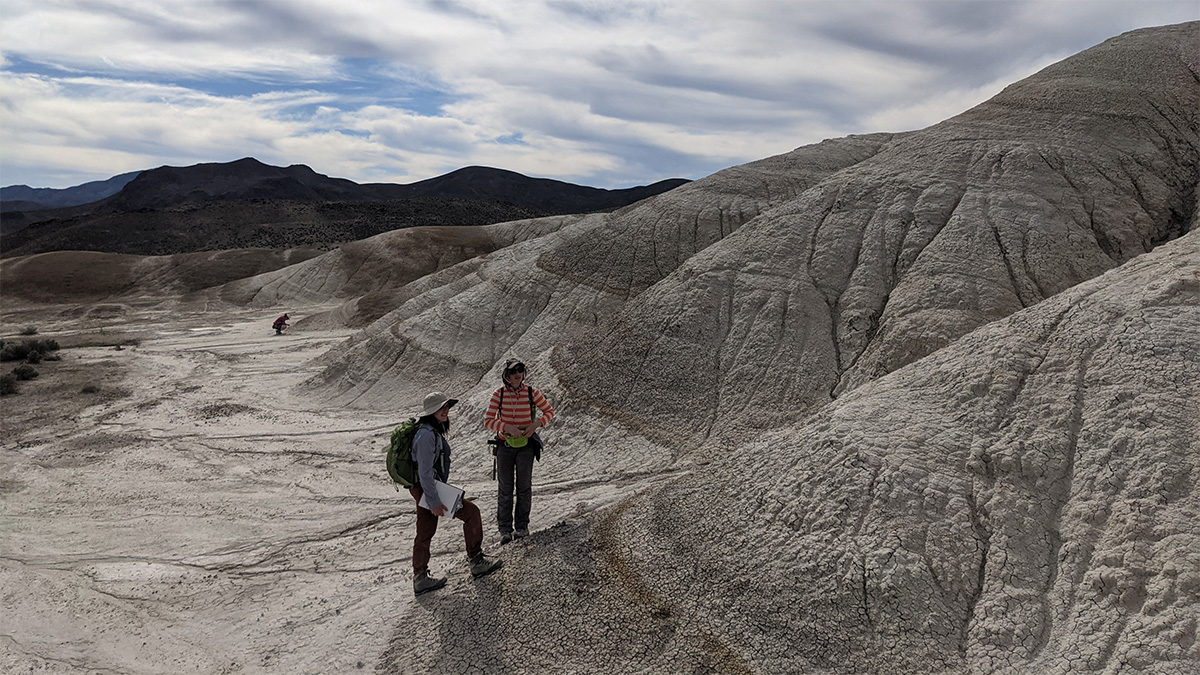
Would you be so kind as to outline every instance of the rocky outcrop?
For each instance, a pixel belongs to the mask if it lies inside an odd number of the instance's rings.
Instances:
[[[1200,233],[1193,233],[1102,276],[980,329],[917,363],[856,389],[797,426],[778,429],[673,483],[629,498],[600,519],[553,528],[508,551],[504,585],[498,592],[431,603],[417,610],[382,664],[386,672],[541,672],[981,672],[1190,672],[1197,659],[1197,612],[1200,607],[1200,464],[1200,344]],[[427,650],[408,650],[414,626]]]

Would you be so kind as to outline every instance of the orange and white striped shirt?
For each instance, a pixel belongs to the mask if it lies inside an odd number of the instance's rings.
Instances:
[[[523,383],[519,389],[514,389],[505,385],[495,391],[490,400],[484,421],[485,428],[502,435],[502,425],[524,426],[533,420],[533,411],[530,406],[530,391],[532,391],[532,400],[534,405],[541,413],[541,420],[544,427],[554,417],[554,410],[539,389],[534,389]]]

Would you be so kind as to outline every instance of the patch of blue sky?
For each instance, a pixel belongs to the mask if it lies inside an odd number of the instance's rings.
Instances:
[[[311,91],[318,92],[325,102],[292,110],[296,114],[315,113],[318,107],[333,107],[343,110],[353,110],[368,106],[379,106],[401,109],[425,116],[440,116],[444,107],[459,99],[444,88],[419,80],[390,77],[374,68],[351,68],[340,72],[341,76],[318,81],[301,79],[283,80],[258,77],[223,77],[182,79],[171,83],[220,97],[250,97],[263,94]],[[368,61],[363,59],[348,59],[344,63]]]
[[[508,135],[497,137],[494,142],[503,145],[529,145],[525,142],[523,134],[519,132],[516,132]]]
[[[50,78],[79,75],[80,71],[43,63],[26,59],[18,54],[5,53],[3,71],[21,75],[31,75]]]
[[[11,73],[54,79],[93,77],[109,80],[134,80],[168,86],[173,86],[220,98],[249,98],[266,94],[285,94],[299,92],[318,92],[325,103],[300,106],[292,110],[295,115],[313,114],[322,106],[353,110],[372,105],[402,109],[422,116],[441,116],[445,107],[461,99],[451,91],[450,87],[427,74],[378,59],[346,58],[339,60],[336,75],[319,79],[306,78],[279,72],[265,73],[173,74],[105,69],[87,69],[49,64],[27,59],[15,54],[6,54],[4,70]]]

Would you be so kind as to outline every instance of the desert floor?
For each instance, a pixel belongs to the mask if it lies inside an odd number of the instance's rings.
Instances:
[[[374,668],[392,637],[426,613],[430,603],[454,603],[505,582],[505,570],[474,582],[465,568],[459,522],[445,523],[434,541],[433,567],[451,577],[446,590],[413,599],[410,586],[414,508],[407,494],[395,491],[382,468],[383,449],[390,429],[408,410],[384,413],[328,407],[298,394],[296,386],[317,371],[311,359],[351,334],[345,331],[271,333],[269,312],[177,314],[119,309],[104,319],[35,313],[6,316],[6,335],[23,325],[39,325],[38,338],[54,338],[62,344],[61,360],[39,363],[40,376],[3,400],[3,434],[0,458],[0,575],[4,611],[0,613],[0,670],[7,672],[343,672]],[[485,548],[494,552],[543,545],[555,535],[546,528],[576,521],[663,474],[624,479],[622,491],[595,480],[573,480],[576,468],[549,451],[535,473],[534,535],[500,549],[491,518],[496,493],[481,429],[456,441],[454,480],[476,498],[485,515]]]

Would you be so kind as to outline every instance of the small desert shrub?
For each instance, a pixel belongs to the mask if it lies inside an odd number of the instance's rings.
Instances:
[[[9,372],[8,374],[0,375],[0,396],[15,394],[17,393],[17,377]]]
[[[42,352],[35,350],[31,350],[26,358],[26,362],[30,364],[37,364],[41,362],[43,357]]]
[[[89,394],[93,393],[97,393],[100,391],[99,387],[93,384],[88,384],[81,389],[81,393]]]
[[[39,359],[49,353],[60,349],[59,343],[51,338],[46,340],[25,340],[20,343],[6,343],[0,350],[0,361],[30,360],[30,355],[37,352]]]
[[[27,326],[22,330],[20,334],[28,336],[37,335],[38,331],[37,327],[33,326]]]
[[[29,364],[22,364],[12,370],[12,374],[19,380],[31,380],[38,377],[38,371]]]
[[[26,360],[30,350],[27,343],[10,343],[4,345],[0,352],[0,361],[7,361]]]

